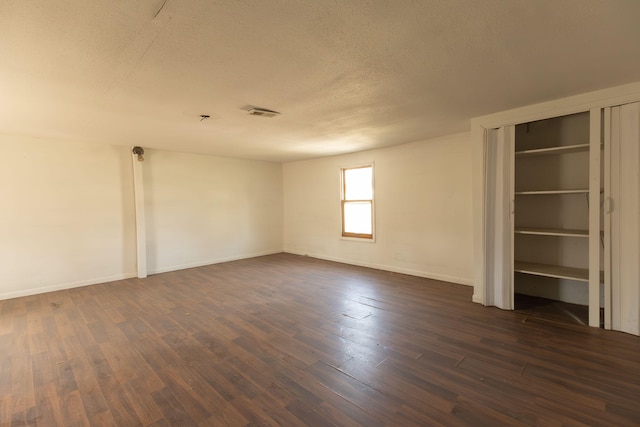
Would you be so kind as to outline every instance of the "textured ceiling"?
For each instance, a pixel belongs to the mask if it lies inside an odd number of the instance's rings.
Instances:
[[[470,117],[640,80],[640,0],[411,0],[395,1],[278,0],[230,1],[196,0],[1,0],[0,5],[0,132],[4,133],[191,152],[276,161],[286,161],[338,154],[399,144],[468,130]],[[242,108],[250,105],[276,110],[283,114],[274,118],[252,117]],[[200,122],[200,114],[211,114],[211,118]]]

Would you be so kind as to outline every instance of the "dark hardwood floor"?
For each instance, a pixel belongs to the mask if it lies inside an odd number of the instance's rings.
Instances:
[[[0,302],[0,425],[5,426],[301,426],[500,426],[538,425],[545,426],[640,426],[640,337],[555,322],[471,303],[472,288],[286,254],[281,254],[168,273]]]
[[[558,322],[577,325],[588,325],[589,313],[589,307],[585,305],[579,305],[543,298],[520,294],[514,294],[514,306],[516,311],[528,316],[538,317]],[[605,313],[601,313],[602,319]],[[603,321],[600,325],[603,326]]]

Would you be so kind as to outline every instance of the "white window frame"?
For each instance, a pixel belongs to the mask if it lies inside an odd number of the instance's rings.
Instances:
[[[340,212],[341,234],[341,240],[347,240],[365,242],[375,242],[375,173],[374,162],[369,162],[352,166],[342,167],[340,169]],[[371,206],[371,234],[347,233],[344,229],[345,225],[344,216],[344,205],[349,202],[370,202]],[[345,179],[345,171],[348,170],[363,168],[369,168],[370,166],[372,173],[372,198],[364,200],[345,200],[345,194],[346,186]]]

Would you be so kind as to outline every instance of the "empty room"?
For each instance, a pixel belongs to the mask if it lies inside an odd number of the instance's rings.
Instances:
[[[0,7],[0,426],[638,426],[640,417],[640,9],[637,0],[429,0],[415,1],[3,0]]]

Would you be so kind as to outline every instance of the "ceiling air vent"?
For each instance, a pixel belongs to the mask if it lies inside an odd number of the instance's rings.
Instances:
[[[279,112],[263,108],[257,107],[252,107],[247,110],[250,115],[268,117],[274,117],[280,115],[280,113]]]

